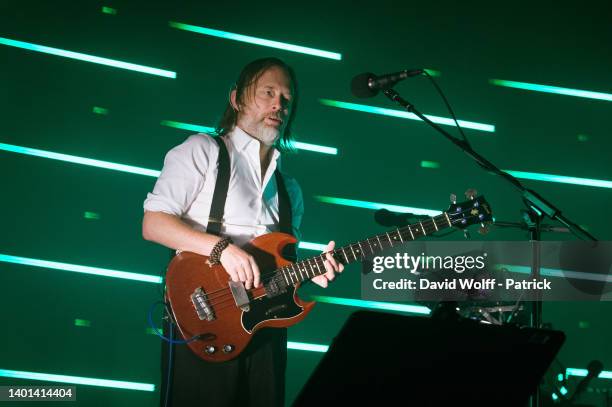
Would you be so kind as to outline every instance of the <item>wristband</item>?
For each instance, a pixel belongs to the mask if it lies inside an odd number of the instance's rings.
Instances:
[[[228,237],[224,237],[216,243],[211,252],[207,262],[210,265],[217,265],[221,264],[220,258],[221,258],[222,251],[226,249],[229,245],[233,243],[232,239]]]

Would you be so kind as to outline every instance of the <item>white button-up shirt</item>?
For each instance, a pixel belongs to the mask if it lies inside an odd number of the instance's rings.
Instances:
[[[257,236],[278,230],[279,218],[279,210],[276,180],[273,174],[280,162],[280,152],[275,149],[266,173],[262,175],[259,151],[261,143],[236,126],[235,129],[222,139],[227,147],[231,163],[231,174],[221,230],[221,235],[231,237],[237,245],[242,246]],[[158,211],[178,216],[186,223],[198,230],[205,231],[208,224],[214,189],[218,170],[217,166],[219,150],[217,143],[208,135],[200,133],[190,136],[186,141],[170,150],[165,157],[163,168],[152,192],[148,194],[144,204],[144,211]],[[295,179],[283,173],[282,175],[291,201],[294,235],[299,238],[299,229],[304,210],[302,192]]]

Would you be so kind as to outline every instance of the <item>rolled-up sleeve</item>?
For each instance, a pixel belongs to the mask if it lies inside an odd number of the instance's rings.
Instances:
[[[170,150],[166,155],[163,168],[152,192],[148,194],[143,206],[145,211],[163,212],[181,217],[187,212],[204,185],[211,158],[213,141],[208,135],[197,134],[189,137],[186,141]]]

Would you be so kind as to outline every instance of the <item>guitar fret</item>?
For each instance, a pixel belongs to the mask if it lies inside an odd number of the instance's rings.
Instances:
[[[286,272],[285,274],[286,269],[285,269],[281,271],[282,276],[284,277],[286,282],[288,286],[291,285],[287,277]]]
[[[319,273],[319,274],[323,274],[323,272],[321,272],[321,270],[317,261],[316,262],[316,258],[314,261]]]
[[[360,249],[361,253],[361,257],[362,259],[365,258],[365,253],[362,247],[360,242],[357,242],[358,245]]]
[[[445,211],[444,214],[449,225],[449,227],[452,227],[452,224],[447,213]]]
[[[353,248],[353,244],[352,244],[349,246],[353,254],[355,260],[357,260],[357,256],[356,256]]]
[[[397,228],[397,233],[399,237],[401,242],[403,243],[404,242],[402,237],[401,232],[399,228]]]
[[[309,272],[308,274],[308,269],[304,266],[304,262],[299,262],[301,263],[297,263],[298,270],[300,270],[300,274],[302,277],[302,279],[304,279],[302,275],[302,270],[306,275],[306,277],[310,277]]]
[[[374,254],[374,250],[371,243],[370,244],[370,239],[368,238],[365,240],[367,241],[371,251],[371,254]]]
[[[393,247],[393,243],[388,232],[386,232],[386,235],[388,239],[391,246],[392,247]]]
[[[438,227],[435,221],[435,218],[433,217],[431,218],[434,226],[437,232],[438,231],[439,231]]]
[[[300,279],[303,280],[304,278],[302,274],[302,272],[298,264],[297,267],[297,268],[300,275]],[[291,263],[292,270],[293,268],[295,272],[294,266],[295,266],[294,262],[292,265]],[[297,278],[297,275],[296,276]]]
[[[294,284],[293,277],[292,278],[291,270],[290,269],[286,270],[288,271],[288,275],[290,280],[290,284]]]
[[[422,222],[419,221],[419,223],[423,232],[423,236],[427,235],[426,234],[426,232],[423,226]]]
[[[306,263],[310,268],[313,273],[313,276],[316,276],[317,275],[314,269],[310,263],[309,258],[308,260],[307,258]]]
[[[341,246],[341,251],[343,252],[345,259],[345,260],[347,264],[350,263],[348,256],[347,256],[345,251],[343,246],[342,248]]]
[[[413,241],[414,239],[415,241],[415,237],[413,233],[410,225],[408,225],[408,229],[411,235]]]
[[[380,250],[383,250],[383,247],[378,234],[377,236],[376,234],[376,237],[378,241]]]

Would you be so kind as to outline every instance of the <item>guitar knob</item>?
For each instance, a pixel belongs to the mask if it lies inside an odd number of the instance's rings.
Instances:
[[[456,195],[453,193],[450,194],[450,199],[451,203],[456,204],[457,198],[456,200]]]
[[[230,353],[235,349],[234,345],[229,344],[225,344],[223,347],[223,352],[226,353]]]
[[[465,193],[466,198],[472,200],[476,197],[478,192],[477,191],[476,189],[471,188],[465,191]]]
[[[205,345],[204,351],[208,354],[214,354],[216,351],[217,350],[215,346],[211,345],[207,345],[206,347]]]

